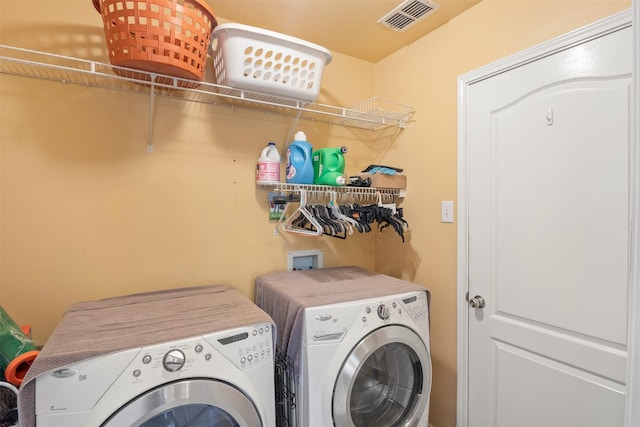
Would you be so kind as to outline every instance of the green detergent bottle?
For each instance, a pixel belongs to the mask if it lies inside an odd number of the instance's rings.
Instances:
[[[319,185],[341,186],[346,184],[346,180],[344,176],[345,162],[344,155],[347,151],[347,147],[343,147],[337,148],[323,148],[315,150],[313,154],[314,184]]]

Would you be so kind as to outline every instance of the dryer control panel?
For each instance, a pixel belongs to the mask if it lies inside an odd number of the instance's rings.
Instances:
[[[361,300],[306,308],[304,312],[304,341],[309,344],[320,344],[340,341],[355,324],[365,328],[372,329],[392,323],[405,323],[411,320],[416,323],[423,324],[428,320],[428,305],[426,291],[416,291],[407,293]]]
[[[428,319],[428,305],[426,292],[420,291],[398,295],[394,295],[377,299],[367,300],[364,308],[364,312],[361,318],[362,324],[377,325],[384,325],[397,322],[404,322],[404,317],[409,317],[416,322],[422,322]]]
[[[403,322],[403,317],[408,316],[416,322],[420,322],[426,320],[428,315],[428,306],[426,293],[421,291],[400,295],[393,295],[386,298],[367,300],[361,318],[362,324],[367,324],[372,326],[390,324],[388,323]]]

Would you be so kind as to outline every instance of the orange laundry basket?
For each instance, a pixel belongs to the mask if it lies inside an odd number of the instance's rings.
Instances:
[[[201,81],[203,77],[212,30],[216,27],[217,22],[212,11],[204,1],[192,0],[92,0],[94,6],[102,15],[106,40],[111,64],[117,66],[124,67],[191,80]],[[149,80],[148,76],[140,73],[134,73],[133,78]],[[125,70],[115,70],[120,75],[129,75]]]

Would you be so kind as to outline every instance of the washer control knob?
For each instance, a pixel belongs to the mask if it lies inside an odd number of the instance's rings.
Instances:
[[[175,349],[166,353],[163,359],[163,365],[164,369],[170,372],[175,372],[179,370],[184,366],[185,362],[185,355],[181,350]]]
[[[382,304],[378,306],[377,311],[378,316],[383,320],[387,320],[390,316],[390,311],[388,307],[386,305]]]

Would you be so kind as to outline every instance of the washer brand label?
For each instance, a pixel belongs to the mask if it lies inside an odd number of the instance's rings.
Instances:
[[[53,377],[58,378],[68,378],[73,376],[77,374],[78,372],[79,371],[72,369],[65,368],[54,371],[52,374]]]

